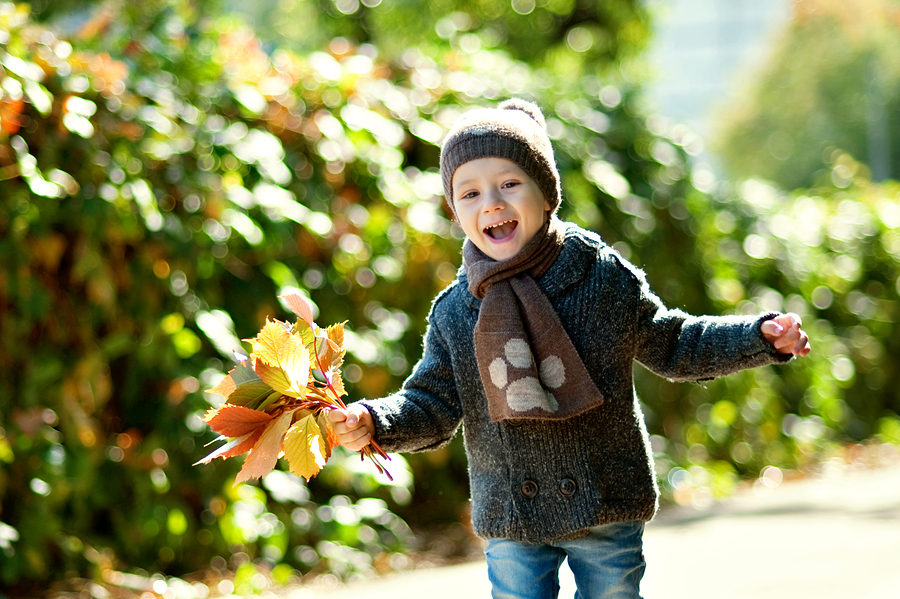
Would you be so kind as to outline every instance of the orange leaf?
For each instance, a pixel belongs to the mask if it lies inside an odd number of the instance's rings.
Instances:
[[[326,333],[328,340],[328,351],[325,356],[326,363],[328,367],[335,370],[341,366],[345,354],[345,350],[343,346],[344,340],[344,323],[338,323],[327,328]]]
[[[252,478],[260,478],[273,470],[276,465],[281,449],[284,436],[291,424],[295,410],[287,411],[277,418],[268,423],[264,431],[250,453],[236,479],[235,486]]]
[[[253,345],[253,356],[256,360],[254,367],[259,377],[275,390],[295,398],[304,398],[310,371],[309,354],[305,347],[301,338],[292,334],[277,322],[268,321],[257,337],[251,340]],[[262,368],[260,362],[266,364]]]
[[[235,390],[236,386],[230,374],[224,377],[217,385],[207,390],[206,393],[213,393],[221,395],[227,398],[231,393]]]
[[[347,395],[347,393],[344,386],[340,369],[335,367],[330,370],[326,373],[332,387],[338,396],[339,397]]]
[[[327,416],[325,409],[319,412],[317,418],[317,422],[322,433],[324,439],[326,439],[326,460],[331,457],[333,447],[339,445],[337,438],[330,421]]]
[[[308,300],[307,300],[300,295],[295,293],[279,296],[280,298],[284,299],[290,309],[299,317],[312,326],[314,319],[312,309]]]
[[[264,427],[260,426],[254,431],[240,437],[236,438],[221,446],[199,461],[194,464],[195,466],[199,464],[206,464],[216,458],[220,457],[224,460],[250,451],[259,439],[263,432]]]
[[[324,466],[327,460],[327,448],[318,423],[314,416],[310,414],[290,427],[284,437],[284,446],[285,456],[289,463],[291,472],[307,480],[316,475]]]
[[[268,423],[273,418],[270,414],[244,407],[226,403],[218,409],[212,408],[208,411],[203,420],[208,423],[211,429],[215,432],[226,437],[240,437],[247,434]]]

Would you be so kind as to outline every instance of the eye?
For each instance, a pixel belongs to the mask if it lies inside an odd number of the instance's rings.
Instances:
[[[472,199],[478,196],[479,192],[475,190],[471,190],[462,194],[458,199],[461,200]]]
[[[501,188],[506,189],[512,188],[520,184],[520,182],[516,180],[505,181],[501,186]]]

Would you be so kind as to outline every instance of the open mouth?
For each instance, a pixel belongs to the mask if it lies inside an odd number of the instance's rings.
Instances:
[[[500,240],[505,239],[513,233],[518,224],[516,220],[508,220],[490,226],[484,229],[484,233],[489,237],[496,240]]]

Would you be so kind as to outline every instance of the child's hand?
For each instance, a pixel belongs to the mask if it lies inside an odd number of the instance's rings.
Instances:
[[[374,436],[374,425],[370,412],[363,405],[353,404],[344,409],[331,409],[326,412],[331,423],[339,444],[357,452],[367,446]]]
[[[766,340],[773,345],[778,353],[787,354],[792,354],[796,356],[805,356],[810,352],[811,348],[808,335],[801,328],[801,319],[797,314],[790,313],[779,315],[762,323],[761,331]]]

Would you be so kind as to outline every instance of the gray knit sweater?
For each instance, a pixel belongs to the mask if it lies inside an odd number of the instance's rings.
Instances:
[[[422,357],[399,392],[381,400],[361,400],[373,415],[377,441],[389,452],[412,452],[434,449],[448,443],[463,422],[471,488],[473,529],[479,536],[540,543],[579,535],[595,525],[628,520],[650,521],[658,508],[658,492],[647,431],[632,383],[634,359],[666,379],[682,381],[709,379],[752,367],[785,361],[791,357],[777,354],[760,333],[760,323],[772,314],[755,317],[697,317],[666,308],[648,287],[643,274],[593,234],[568,223],[562,255],[538,283],[558,313],[564,327],[605,400],[601,406],[565,421],[535,420],[491,422],[475,358],[473,332],[481,302],[469,293],[464,273],[434,299]]]

